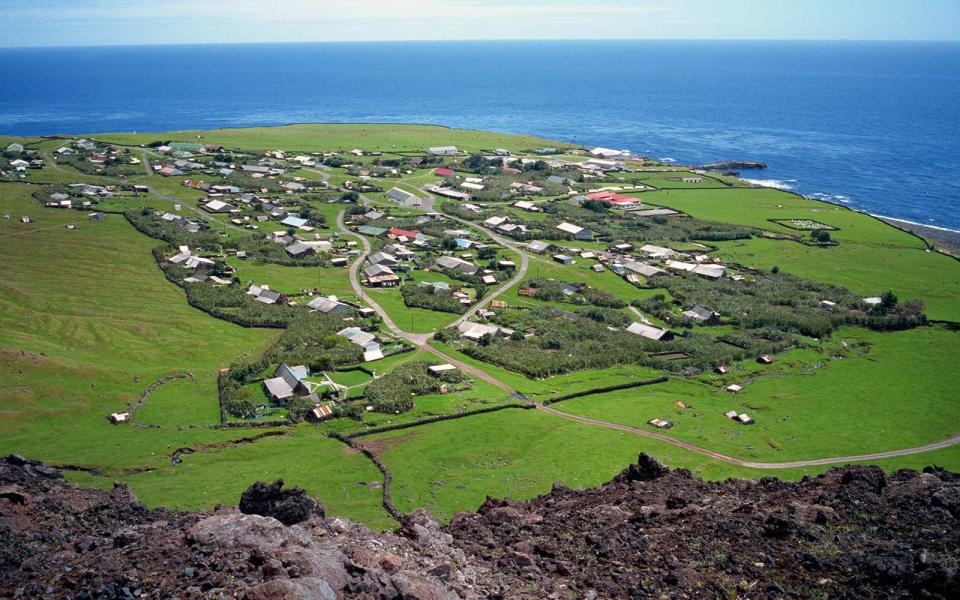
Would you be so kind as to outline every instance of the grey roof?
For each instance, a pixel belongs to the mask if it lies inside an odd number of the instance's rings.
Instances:
[[[316,297],[308,303],[309,307],[324,313],[331,314],[337,314],[350,311],[350,306],[341,302],[325,297]]]
[[[375,264],[370,266],[363,270],[364,276],[368,277],[373,277],[381,275],[392,275],[395,273],[388,266],[379,264]]]
[[[303,243],[299,241],[296,241],[287,246],[285,249],[290,256],[300,256],[308,253],[314,251],[314,248],[311,246]]]
[[[695,305],[694,307],[682,313],[685,316],[689,318],[701,321],[706,321],[711,319],[715,314],[714,312],[699,305]]]

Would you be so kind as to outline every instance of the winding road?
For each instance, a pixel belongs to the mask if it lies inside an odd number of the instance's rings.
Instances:
[[[734,466],[764,470],[774,470],[844,464],[885,459],[924,453],[960,445],[960,435],[948,439],[917,447],[858,455],[780,462],[761,462],[738,459],[664,434],[627,425],[571,414],[543,404],[534,402],[536,409],[551,415],[585,424],[628,433],[655,440]],[[345,210],[337,215],[337,227],[344,234],[359,238],[363,246],[363,252],[351,266],[349,273],[351,285],[357,296],[374,309],[391,332],[468,373],[493,385],[509,394],[518,393],[513,388],[480,369],[448,355],[428,344],[432,334],[418,334],[406,332],[400,329],[381,306],[372,300],[364,290],[359,280],[358,272],[372,249],[368,238],[346,229],[343,218]],[[470,308],[467,312],[451,324],[456,325],[470,318],[485,305],[508,290],[523,279],[528,269],[530,256],[518,247],[516,242],[503,238],[487,228],[464,219],[447,215],[446,217],[483,232],[498,244],[514,251],[521,257],[521,264],[515,276]],[[635,311],[641,319],[646,320],[639,311]]]

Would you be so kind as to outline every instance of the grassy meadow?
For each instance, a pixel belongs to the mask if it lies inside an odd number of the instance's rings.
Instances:
[[[383,529],[394,525],[381,506],[381,475],[365,456],[326,436],[331,432],[348,433],[504,403],[504,391],[474,377],[470,389],[418,397],[411,411],[400,414],[365,413],[362,423],[347,419],[269,429],[219,429],[216,372],[242,358],[258,355],[275,340],[278,331],[238,327],[187,306],[183,291],[166,280],[150,254],[159,242],[139,233],[118,213],[94,223],[81,212],[42,208],[30,194],[43,184],[107,181],[100,178],[46,168],[28,172],[25,181],[0,185],[0,237],[0,451],[94,471],[71,470],[72,481],[108,488],[116,478],[128,482],[146,505],[193,509],[235,503],[251,481],[281,478],[316,495],[330,511]],[[808,339],[767,367],[745,360],[724,376],[704,373],[650,386],[586,396],[554,405],[560,411],[643,429],[653,417],[669,418],[676,426],[660,433],[745,460],[780,462],[895,450],[937,442],[957,434],[960,333],[940,325],[892,333],[845,327],[823,341]],[[580,488],[605,482],[644,451],[706,478],[779,476],[797,478],[829,467],[769,471],[739,468],[639,435],[582,423],[536,410],[513,409],[363,437],[394,472],[394,499],[401,511],[423,506],[441,518],[478,506],[487,495],[526,498],[548,491],[555,480]],[[921,298],[931,319],[960,322],[960,262],[929,250],[922,240],[863,214],[775,190],[751,188],[729,178],[705,177],[701,183],[682,183],[689,172],[675,168],[627,174],[660,189],[640,193],[644,203],[670,207],[699,218],[756,226],[782,236],[807,236],[770,219],[812,219],[832,226],[837,246],[820,248],[781,238],[712,243],[719,259],[765,269],[773,267],[817,281],[842,285],[866,297],[892,290],[903,300]],[[134,146],[160,140],[214,143],[250,151],[281,149],[291,152],[362,149],[397,154],[420,152],[427,146],[452,144],[470,152],[503,147],[516,151],[563,145],[540,138],[431,126],[341,124],[92,136],[101,141]],[[487,373],[534,400],[653,378],[661,372],[633,365],[588,370],[537,380],[471,358],[442,343],[430,341],[431,346]],[[292,294],[309,287],[354,302],[347,269],[285,266],[228,258],[240,279]],[[588,284],[628,302],[665,292],[635,287],[611,272],[592,272],[593,259],[562,267],[547,256],[531,258],[527,275]],[[424,334],[449,324],[459,315],[405,306],[398,289],[368,290],[402,330]],[[960,446],[875,462],[887,469],[940,465],[960,470]],[[205,194],[182,187],[183,177],[142,176],[156,193],[176,197],[189,217]],[[168,375],[185,376],[159,388],[123,427],[108,424],[106,414],[127,409],[150,383]],[[143,206],[170,210],[173,200],[154,195],[107,200],[101,207],[113,212]],[[422,348],[365,365],[381,375],[406,362],[438,358]],[[326,373],[358,399],[372,378],[361,370]],[[569,305],[518,296],[519,283],[498,297],[514,308]],[[409,178],[385,182],[413,192],[437,178],[422,168]],[[226,225],[227,217],[205,215],[214,229],[239,237],[247,232]],[[728,409],[750,414],[757,423],[742,427],[723,416]],[[331,227],[343,205],[316,203]],[[441,274],[415,271],[415,280],[457,282]],[[353,179],[340,168],[326,171],[334,185]],[[29,140],[48,152],[65,143],[61,140]],[[689,239],[667,243],[677,249],[704,249]],[[600,251],[605,242],[559,243]],[[182,448],[193,449],[174,465],[170,455]],[[745,386],[736,396],[722,390],[733,382]],[[316,179],[320,172],[301,170],[297,174]],[[519,262],[512,249],[500,252]]]

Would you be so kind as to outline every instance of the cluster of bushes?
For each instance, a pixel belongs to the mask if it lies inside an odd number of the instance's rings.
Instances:
[[[58,157],[58,164],[67,165],[85,174],[102,176],[119,177],[126,177],[144,174],[143,166],[139,164],[132,164],[128,161],[130,157],[125,151],[116,157],[106,157],[104,164],[96,164],[89,161],[86,153],[77,153]]]
[[[535,296],[538,300],[565,302],[576,304],[587,304],[607,308],[625,308],[627,304],[609,293],[584,285],[574,285],[578,289],[571,295],[567,295],[564,290],[564,283],[551,279],[539,277],[526,280],[522,285],[536,290]]]
[[[683,216],[669,218],[663,217],[639,217],[595,203],[583,206],[561,201],[543,205],[544,219],[520,221],[514,217],[514,222],[519,222],[527,227],[527,232],[514,234],[514,238],[520,240],[540,239],[545,240],[559,240],[572,239],[571,235],[555,228],[563,222],[570,222],[592,231],[595,236],[632,242],[642,242],[666,239],[678,241],[702,240],[707,241],[725,241],[741,239],[748,239],[759,231],[752,227],[709,221]],[[443,205],[442,210],[450,215],[476,222],[482,221],[501,212],[497,209],[486,209],[478,213],[466,210],[460,205],[449,203]]]
[[[256,361],[233,364],[220,379],[220,396],[225,410],[234,417],[247,418],[256,416],[256,409],[246,385],[264,378],[270,369],[281,363],[292,365],[305,365],[313,372],[332,369],[338,366],[356,364],[362,361],[362,349],[335,333],[342,327],[342,315],[335,316],[298,311],[292,312],[286,328],[270,348]],[[301,420],[314,405],[301,398],[294,398],[287,407],[291,420]]]
[[[192,248],[216,248],[221,242],[220,236],[212,231],[204,230],[194,233],[188,231],[179,225],[164,220],[157,216],[153,210],[148,208],[144,208],[139,211],[130,210],[123,212],[126,219],[138,230],[148,236],[167,242],[176,246],[186,245]]]
[[[745,329],[770,328],[819,338],[828,335],[841,325],[860,325],[881,330],[904,329],[924,324],[926,320],[919,300],[901,304],[894,298],[874,307],[867,306],[861,298],[842,287],[816,282],[780,272],[759,273],[752,281],[709,280],[692,275],[653,278],[650,284],[668,290],[677,303],[687,306],[698,304],[719,313],[727,321]],[[642,309],[671,322],[676,322],[676,317],[671,314],[672,306],[666,305],[662,297],[655,297],[641,303]],[[836,304],[831,307],[821,306],[824,299]]]
[[[400,291],[406,306],[422,308],[443,312],[463,314],[468,307],[452,296],[453,290],[449,289],[437,289],[430,286],[420,286],[416,284],[406,284],[401,287]]]
[[[255,233],[252,235],[243,237],[234,241],[236,249],[245,251],[248,258],[253,258],[262,262],[290,266],[305,266],[332,267],[331,256],[327,253],[320,253],[296,258],[287,253],[284,246],[274,241],[266,239],[265,235],[261,233]]]
[[[467,378],[458,370],[452,370],[435,376],[430,374],[428,369],[433,363],[425,361],[415,361],[399,366],[387,374],[372,381],[365,389],[365,397],[375,411],[387,413],[405,412],[413,409],[415,396],[440,392],[442,386],[449,388],[466,382]]]
[[[729,341],[707,335],[691,333],[665,341],[655,341],[623,330],[632,321],[621,312],[597,307],[589,307],[570,312],[544,307],[525,313],[523,327],[533,333],[528,337],[518,332],[510,337],[483,340],[478,344],[464,342],[457,344],[460,350],[471,357],[501,366],[534,378],[542,378],[583,369],[611,367],[617,365],[638,364],[677,373],[692,368],[702,370],[767,353],[772,354],[797,345],[795,336],[770,330],[732,334]],[[452,341],[456,336],[446,332],[441,341]]]
[[[264,189],[271,193],[283,193],[285,190],[281,187],[281,183],[275,179],[271,179],[266,177],[256,178],[250,174],[240,170],[236,170],[223,178],[224,184],[234,186],[246,192],[259,192]]]

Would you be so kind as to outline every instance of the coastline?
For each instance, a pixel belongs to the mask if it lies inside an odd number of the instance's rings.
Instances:
[[[960,231],[943,227],[922,224],[893,217],[869,213],[872,216],[885,222],[892,226],[911,232],[927,240],[931,245],[952,255],[956,256],[960,255]]]

